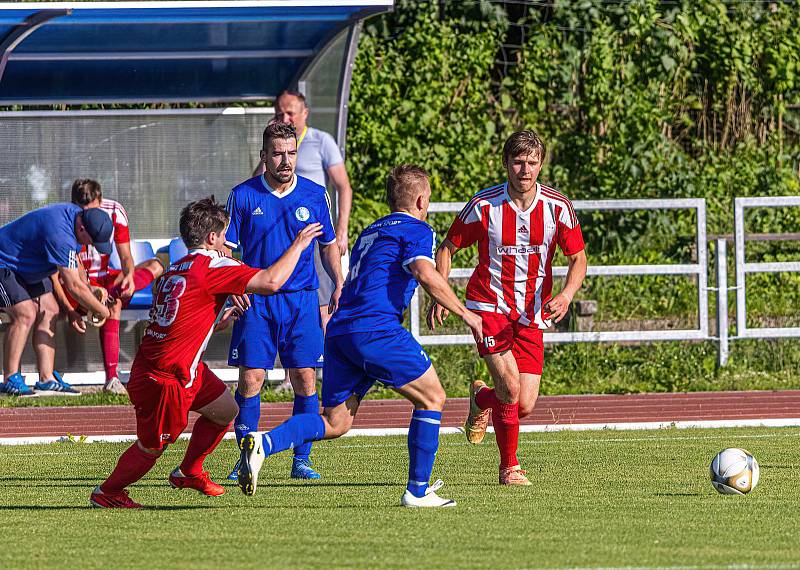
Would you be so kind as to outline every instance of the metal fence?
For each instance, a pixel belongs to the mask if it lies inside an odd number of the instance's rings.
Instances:
[[[644,199],[639,200],[614,200],[576,201],[572,204],[577,211],[626,210],[657,211],[683,209],[696,210],[696,223],[695,242],[697,262],[688,264],[628,265],[589,265],[587,276],[675,275],[696,276],[698,307],[698,329],[644,331],[640,330],[585,332],[561,332],[544,335],[545,343],[680,340],[704,340],[709,338],[708,321],[707,277],[708,268],[706,230],[706,205],[703,199]],[[420,333],[420,300],[418,290],[412,299],[410,307],[410,329],[420,343],[432,345],[451,344],[470,344],[474,341],[471,335],[425,335]],[[429,213],[459,212],[466,203],[430,203]],[[453,268],[450,278],[468,278],[474,270],[467,268]],[[567,267],[553,267],[553,276],[565,276]]]

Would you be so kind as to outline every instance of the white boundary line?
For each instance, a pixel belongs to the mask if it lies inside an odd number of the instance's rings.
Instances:
[[[777,419],[717,420],[708,420],[665,422],[640,422],[591,424],[524,425],[520,427],[520,433],[539,433],[569,431],[597,431],[601,430],[618,431],[657,430],[673,428],[678,429],[699,428],[703,429],[749,427],[800,427],[800,418]],[[15,445],[46,444],[69,440],[68,435],[60,436],[41,436],[0,438],[0,445]],[[370,437],[407,435],[408,428],[363,428],[350,430],[344,437],[366,436]],[[137,438],[134,434],[86,436],[84,443],[105,442],[117,442],[132,441]],[[462,433],[462,429],[457,427],[446,427],[440,429],[440,434],[455,434]],[[235,436],[232,431],[225,435],[224,439],[231,439]],[[189,439],[190,433],[183,433],[179,439]],[[491,426],[488,431],[493,432]]]

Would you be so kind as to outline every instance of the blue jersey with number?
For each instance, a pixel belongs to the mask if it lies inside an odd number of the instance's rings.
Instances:
[[[33,284],[43,280],[56,272],[59,266],[74,269],[78,267],[78,253],[81,249],[75,233],[75,219],[83,209],[75,204],[59,203],[34,210],[0,228],[0,268],[9,269],[21,277],[25,282]]]
[[[319,240],[322,244],[333,244],[336,239],[333,227],[325,188],[301,176],[296,176],[290,188],[281,194],[269,187],[261,175],[246,181],[235,187],[228,198],[227,207],[231,220],[226,235],[226,244],[233,249],[241,249],[243,262],[252,267],[266,269],[277,261],[290,246],[299,231],[309,224],[315,222],[321,223],[323,232]],[[282,288],[282,292],[317,289],[319,285],[314,263],[314,249],[313,244],[302,253],[294,271]]]
[[[422,259],[435,264],[433,257],[436,239],[435,232],[428,224],[402,212],[396,212],[378,220],[365,229],[359,237],[351,254],[350,267],[338,308],[328,325],[326,332],[327,337],[355,332],[387,330],[401,325],[403,313],[408,306],[418,284],[407,266],[417,260]]]

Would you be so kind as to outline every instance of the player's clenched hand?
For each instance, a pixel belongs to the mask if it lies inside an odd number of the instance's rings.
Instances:
[[[471,330],[476,342],[481,343],[484,337],[482,329],[482,321],[481,317],[471,311],[467,310],[463,317],[464,321]]]
[[[445,319],[450,315],[449,310],[434,302],[429,309],[427,317],[427,323],[430,329],[431,330],[435,330],[437,322],[442,327]]]
[[[294,243],[303,249],[307,248],[314,239],[322,235],[322,224],[315,222],[308,225],[298,232],[295,238]]]
[[[567,298],[567,296],[560,293],[549,300],[545,305],[545,309],[549,314],[548,318],[552,319],[556,322],[560,322],[568,312],[571,300]]]

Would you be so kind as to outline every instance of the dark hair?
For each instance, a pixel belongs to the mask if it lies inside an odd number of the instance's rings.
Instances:
[[[203,244],[208,234],[221,232],[228,224],[230,217],[222,204],[218,203],[213,195],[191,203],[184,207],[180,215],[179,230],[186,247],[190,249],[195,248]]]
[[[412,207],[418,192],[422,190],[428,180],[428,174],[422,167],[411,164],[402,164],[392,169],[387,178],[386,187],[386,195],[387,201],[392,211],[395,211],[399,209]]]
[[[521,154],[538,154],[540,161],[543,162],[546,156],[546,145],[535,131],[531,130],[514,132],[506,141],[503,148],[503,163],[506,167],[510,159]]]
[[[308,108],[306,97],[304,94],[298,91],[289,89],[283,91],[276,97],[275,102],[277,103],[278,99],[284,96],[290,96],[298,98],[301,102],[304,108]]]
[[[82,206],[86,206],[90,203],[98,199],[102,199],[102,193],[100,184],[96,181],[91,179],[78,179],[73,182],[71,190],[71,201],[76,204]]]
[[[291,124],[271,121],[266,127],[263,132],[262,143],[262,147],[265,151],[268,146],[268,141],[276,139],[296,139],[296,132],[295,127]]]

